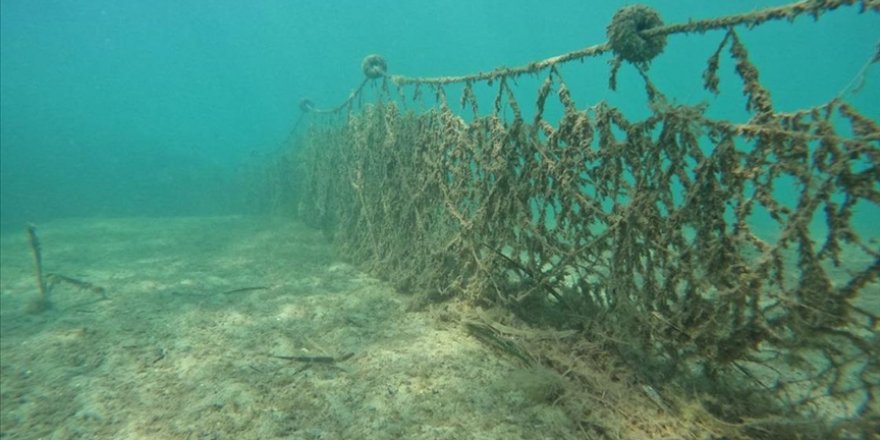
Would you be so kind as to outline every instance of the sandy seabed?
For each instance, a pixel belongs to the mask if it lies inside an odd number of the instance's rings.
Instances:
[[[723,438],[730,427],[709,417],[680,390],[648,388],[591,349],[591,342],[578,335],[562,344],[538,344],[542,358],[555,368],[531,367],[477,339],[462,322],[475,311],[461,304],[441,304],[413,312],[412,299],[344,261],[321,233],[294,222],[250,217],[59,220],[38,225],[45,279],[50,280],[50,308],[38,314],[32,311],[38,292],[32,252],[24,226],[0,233],[0,439],[500,439],[669,438],[694,439]],[[880,310],[877,283],[866,288],[864,309]],[[852,413],[858,402],[836,403],[825,410],[831,415]],[[59,282],[59,275],[76,282]]]
[[[537,373],[536,377],[468,335],[460,326],[434,319],[425,312],[406,312],[407,297],[340,260],[320,233],[295,223],[240,217],[156,219],[90,219],[55,221],[39,225],[44,270],[104,287],[107,298],[66,283],[54,284],[50,293],[52,308],[42,313],[27,313],[38,293],[32,256],[25,231],[6,230],[2,237],[0,274],[0,439],[17,439],[459,439],[583,438],[573,422],[539,390],[559,385]],[[300,356],[316,362],[280,359],[272,356]]]

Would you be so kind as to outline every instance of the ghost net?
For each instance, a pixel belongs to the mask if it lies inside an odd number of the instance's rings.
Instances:
[[[740,33],[742,28],[808,15],[817,18],[842,6],[870,14],[880,12],[877,1],[808,1],[739,15],[668,25],[648,6],[621,8],[608,26],[608,42],[523,66],[458,77],[416,78],[388,74],[384,58],[374,55],[363,60],[364,82],[337,108],[322,110],[306,99],[301,106],[311,126],[278,161],[267,166],[273,204],[326,232],[347,257],[428,303],[454,298],[506,307],[532,326],[575,330],[581,339],[599,342],[633,370],[648,391],[667,387],[690,388],[719,424],[715,435],[774,438],[853,437],[876,435],[880,340],[877,335],[880,258],[877,234],[860,234],[854,220],[863,212],[880,213],[880,127],[840,95],[821,105],[792,112],[778,112]],[[720,40],[702,75],[704,89],[718,95],[721,65],[728,62],[741,85],[749,120],[741,123],[709,116],[706,105],[676,105],[652,82],[648,63],[663,52],[667,36],[686,33]],[[576,103],[563,76],[563,65],[611,55],[609,88],[616,89],[619,72],[635,72],[644,84],[647,116],[634,121],[604,100],[585,107]],[[536,78],[534,99],[526,102],[517,80]],[[559,361],[537,355],[538,361],[558,368]],[[613,435],[593,423],[592,433]],[[822,409],[836,407],[833,417]]]

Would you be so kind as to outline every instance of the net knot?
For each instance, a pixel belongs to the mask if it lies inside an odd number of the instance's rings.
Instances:
[[[362,69],[366,77],[370,79],[375,79],[386,75],[387,65],[385,59],[380,55],[372,54],[365,57],[362,63]]]
[[[662,52],[666,43],[666,35],[656,35],[646,38],[641,35],[642,31],[663,25],[662,19],[657,11],[645,5],[632,5],[621,8],[617,11],[607,29],[609,44],[614,52],[620,57],[631,62],[647,62]]]
[[[310,112],[314,110],[315,106],[313,101],[307,98],[305,98],[300,101],[299,105],[299,109],[304,113]]]

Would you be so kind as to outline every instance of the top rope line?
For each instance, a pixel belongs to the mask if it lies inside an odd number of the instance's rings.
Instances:
[[[379,55],[370,55],[364,59],[362,66],[365,77],[358,87],[340,104],[332,108],[324,109],[316,108],[310,99],[301,100],[300,108],[303,112],[324,113],[336,113],[348,107],[362,91],[367,82],[374,79],[387,78],[399,86],[408,85],[440,85],[486,81],[490,82],[519,75],[536,73],[563,63],[600,55],[612,51],[621,59],[636,63],[644,63],[660,53],[665,45],[665,36],[673,34],[703,32],[743,25],[754,27],[772,20],[786,19],[792,21],[803,14],[811,14],[816,20],[824,12],[843,6],[860,5],[861,12],[868,10],[880,13],[880,0],[805,0],[786,5],[763,9],[751,12],[670,25],[663,25],[658,13],[649,7],[641,5],[628,6],[618,10],[608,28],[609,41],[530,63],[524,66],[499,68],[486,72],[459,76],[415,77],[388,74],[386,61]]]
[[[751,12],[677,24],[646,27],[636,30],[643,41],[672,34],[703,32],[743,25],[754,27],[772,20],[787,19],[791,21],[804,14],[811,14],[816,20],[822,12],[834,10],[841,6],[851,6],[860,3],[862,11],[869,10],[880,12],[880,0],[806,0],[782,6],[769,8]],[[509,68],[500,68],[487,72],[458,76],[428,77],[410,77],[399,75],[390,75],[389,78],[398,85],[415,84],[433,84],[438,85],[467,82],[490,81],[542,71],[555,65],[599,55],[617,48],[613,45],[616,21],[614,18],[608,28],[611,41],[530,63],[524,66]],[[629,8],[638,8],[640,13],[650,9],[637,5],[624,8],[614,15],[616,20]]]

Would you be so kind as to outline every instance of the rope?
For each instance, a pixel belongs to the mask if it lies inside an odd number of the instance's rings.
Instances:
[[[455,76],[423,77],[412,77],[401,75],[390,75],[386,73],[387,65],[379,55],[371,55],[362,60],[365,78],[357,88],[340,104],[332,108],[320,109],[313,106],[305,111],[320,114],[328,114],[337,113],[348,107],[361,92],[368,81],[380,78],[387,78],[398,86],[411,85],[440,85],[496,81],[528,74],[534,74],[558,65],[601,55],[614,50],[613,37],[610,41],[533,62],[517,67],[502,67],[486,72]],[[786,20],[791,21],[805,14],[810,15],[817,19],[825,12],[834,10],[842,6],[860,6],[860,13],[869,10],[880,14],[880,0],[805,0],[786,5],[767,8],[751,12],[700,20],[690,20],[684,23],[647,27],[637,31],[640,39],[645,41],[674,34],[703,33],[712,30],[728,29],[738,26],[746,25],[751,28],[773,20]],[[623,54],[622,58],[632,62],[643,63],[649,61],[652,56],[645,58],[637,56],[631,59]],[[624,7],[615,14],[616,18],[627,10],[636,7]],[[615,20],[609,27],[609,33],[613,34]],[[650,8],[637,6],[643,13]]]

